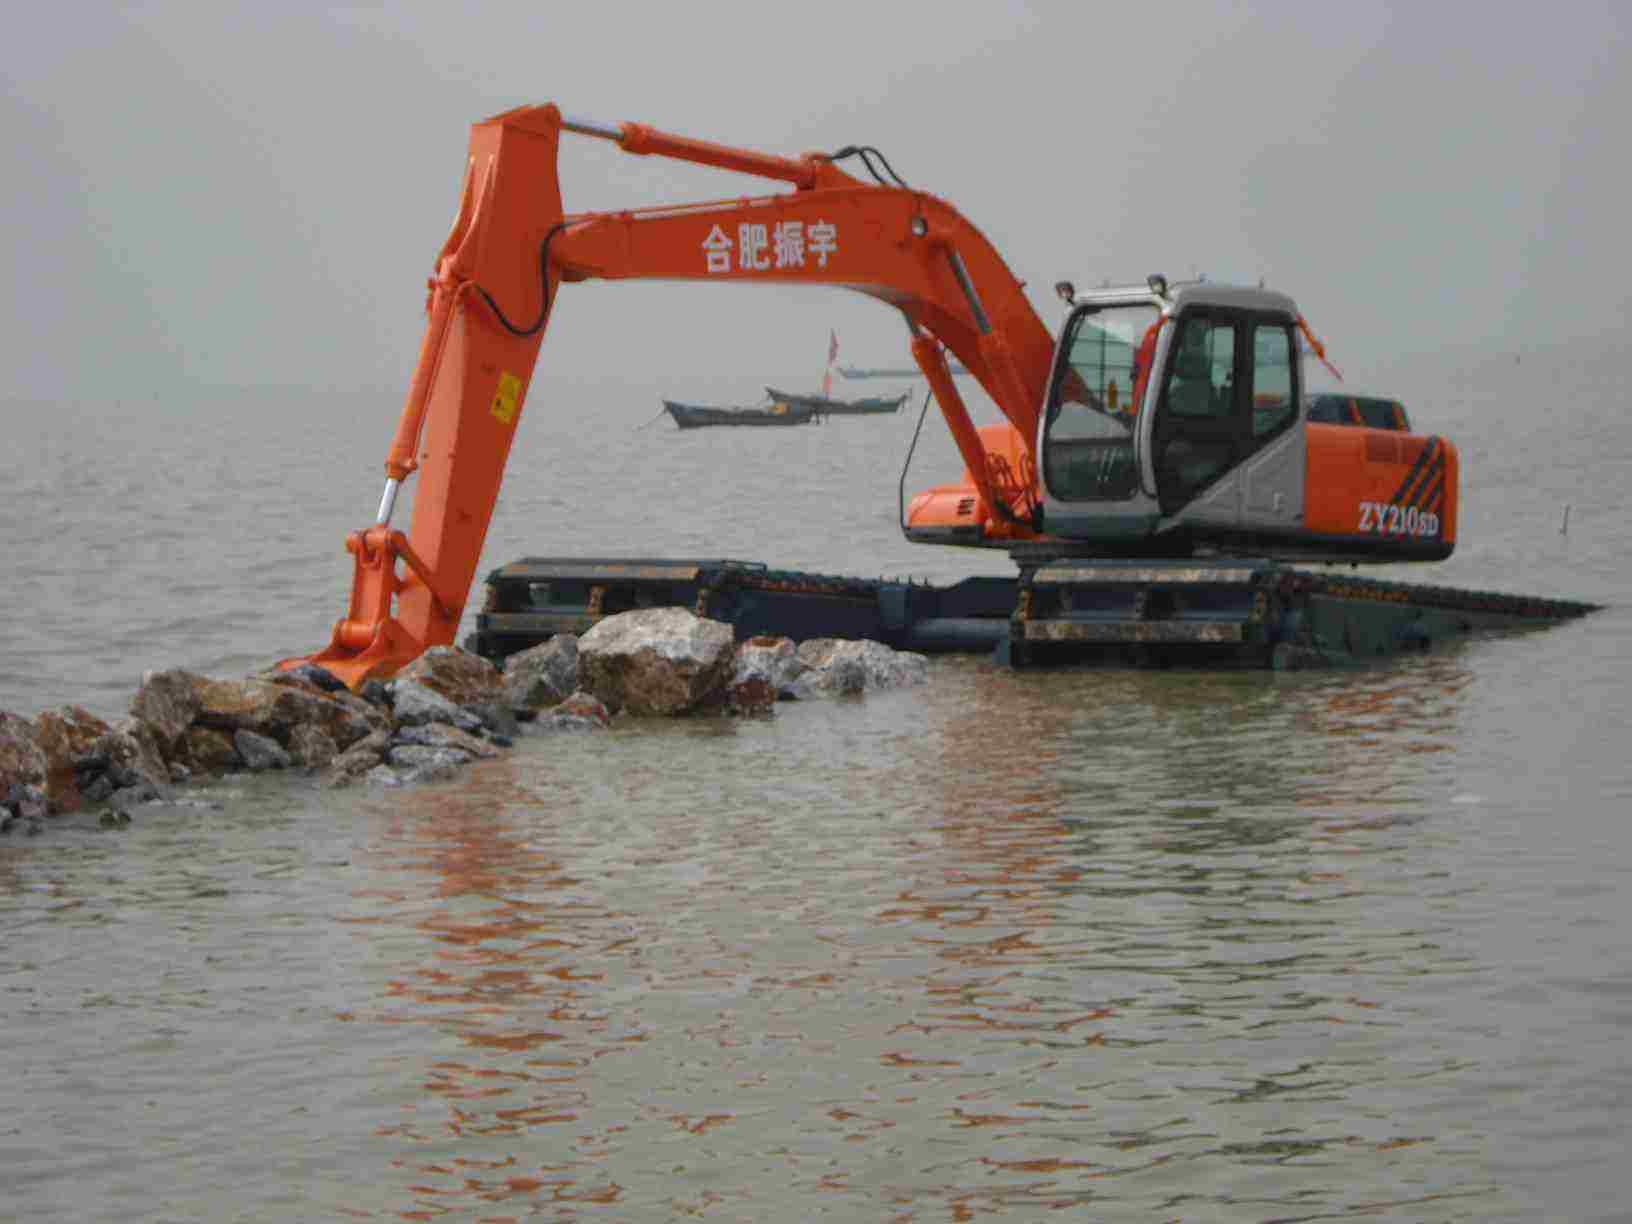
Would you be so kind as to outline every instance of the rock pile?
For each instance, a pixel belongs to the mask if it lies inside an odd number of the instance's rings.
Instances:
[[[777,701],[821,698],[920,683],[927,675],[926,659],[867,641],[755,638],[737,645],[730,626],[675,608],[653,608],[607,617],[579,638],[564,634],[506,660],[504,669],[454,647],[433,648],[388,682],[369,681],[355,695],[330,673],[309,664],[233,680],[216,679],[179,669],[147,673],[130,703],[130,716],[111,725],[76,705],[42,713],[34,721],[0,711],[0,831],[38,832],[47,816],[101,806],[103,824],[122,824],[143,803],[169,800],[180,782],[237,771],[300,770],[328,785],[402,786],[448,777],[473,760],[495,756],[513,745],[524,725],[532,730],[605,729],[619,716],[673,716],[703,712],[768,717]]]

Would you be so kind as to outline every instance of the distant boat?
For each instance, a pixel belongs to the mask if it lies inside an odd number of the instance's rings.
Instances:
[[[922,372],[915,367],[885,368],[864,368],[840,365],[835,368],[841,376],[848,379],[888,378],[913,378],[922,377]],[[968,375],[968,370],[960,364],[949,363],[950,372],[954,375]]]
[[[767,392],[774,401],[786,402],[789,406],[809,410],[819,415],[854,415],[889,414],[897,412],[910,394],[905,392],[895,397],[869,397],[852,400],[835,399],[825,395],[810,395],[790,392],[768,387]]]
[[[812,423],[820,419],[816,409],[780,400],[762,407],[720,407],[693,405],[664,400],[663,407],[682,430],[712,426],[790,426]]]

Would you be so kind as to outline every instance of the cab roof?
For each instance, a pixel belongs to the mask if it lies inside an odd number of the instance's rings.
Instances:
[[[1288,295],[1263,288],[1205,281],[1165,284],[1165,294],[1159,294],[1150,283],[1100,287],[1074,294],[1073,304],[1126,304],[1146,302],[1172,310],[1197,306],[1212,306],[1279,313],[1291,318],[1299,316],[1296,304]]]

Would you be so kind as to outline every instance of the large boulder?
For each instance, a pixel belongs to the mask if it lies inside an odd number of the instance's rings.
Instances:
[[[428,649],[398,673],[398,677],[420,684],[457,705],[463,706],[481,704],[499,699],[501,692],[501,677],[496,667],[486,659],[452,646],[436,646]]]
[[[578,644],[580,686],[603,702],[612,713],[624,710],[637,715],[677,715],[720,702],[731,675],[734,658],[734,634],[730,625],[698,617],[684,607],[638,609],[604,618],[583,635]]]
[[[573,634],[556,634],[543,644],[511,655],[505,660],[502,679],[503,699],[511,709],[525,713],[557,706],[577,689],[579,669],[579,642]]]
[[[800,696],[832,696],[919,684],[927,680],[928,660],[921,654],[894,650],[882,644],[868,640],[810,639],[798,646],[798,657],[810,668],[796,679],[796,688]]]
[[[94,752],[97,741],[111,729],[107,723],[80,707],[68,706],[55,711],[42,712],[34,721],[35,741],[46,759],[46,776],[43,787],[52,812],[61,813],[76,810],[81,802],[80,776],[99,771],[92,766],[106,766]]]

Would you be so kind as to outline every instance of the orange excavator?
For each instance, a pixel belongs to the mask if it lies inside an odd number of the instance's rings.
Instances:
[[[1164,281],[1080,293],[1063,281],[1055,289],[1069,310],[1057,336],[1048,331],[993,245],[948,202],[906,185],[871,146],[787,158],[671,135],[637,123],[597,123],[546,105],[514,109],[473,125],[458,212],[428,282],[428,325],[385,467],[387,481],[375,524],[346,538],[355,566],[350,605],[327,648],[309,659],[353,686],[391,674],[429,648],[455,641],[543,337],[562,285],[595,277],[831,285],[863,293],[899,310],[912,350],[966,465],[962,480],[913,497],[903,529],[915,541],[1010,548],[1026,575],[1044,579],[1071,564],[1059,616],[1017,631],[1037,641],[1062,641],[1084,564],[1107,559],[1134,566],[1140,628],[1120,632],[1152,641],[1152,608],[1172,610],[1184,600],[1149,596],[1178,558],[1246,556],[1261,559],[1248,585],[1264,589],[1263,565],[1283,559],[1432,560],[1449,556],[1456,540],[1457,449],[1442,438],[1310,422],[1302,411],[1304,348],[1325,355],[1289,297],[1259,288]],[[763,195],[611,212],[565,213],[556,164],[564,132],[610,141],[629,154],[671,157],[788,185]],[[978,428],[951,377],[949,350],[986,391],[1005,419]],[[391,525],[398,489],[417,473],[412,525],[406,534]],[[1015,621],[1038,606],[1028,585]],[[867,179],[840,168],[854,160]]]

